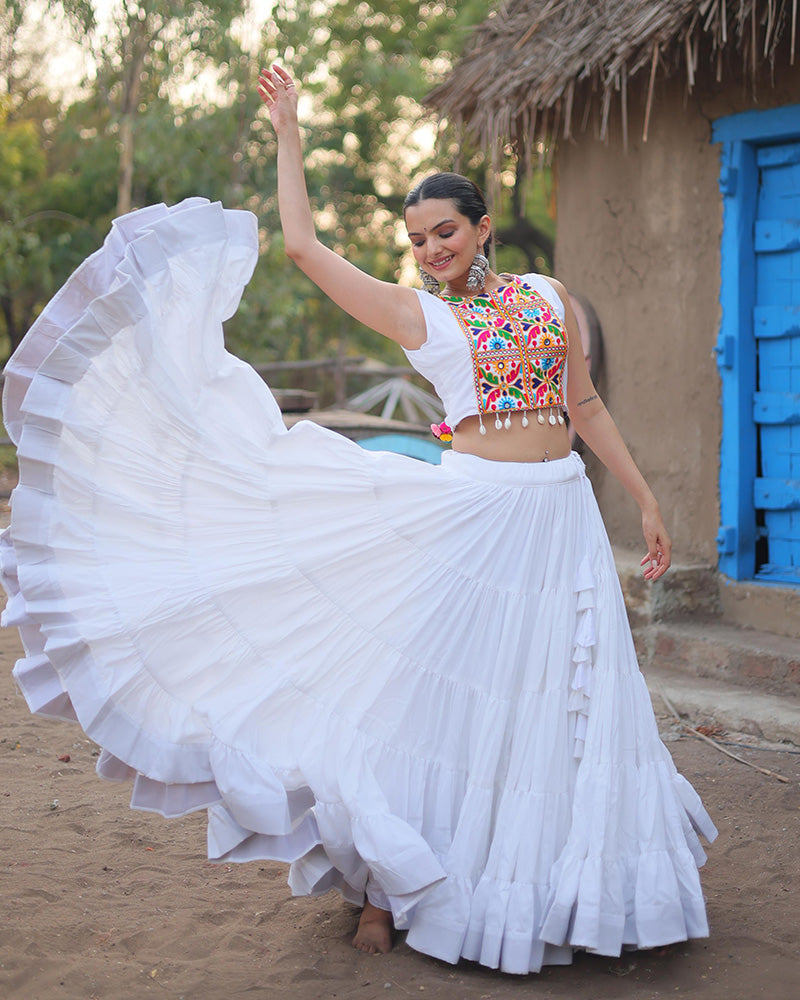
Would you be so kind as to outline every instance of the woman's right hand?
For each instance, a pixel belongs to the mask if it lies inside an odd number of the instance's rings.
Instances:
[[[257,89],[261,99],[268,109],[272,123],[277,134],[285,127],[297,127],[297,107],[298,99],[296,87],[288,73],[281,66],[273,65],[271,69],[263,69],[259,75]]]

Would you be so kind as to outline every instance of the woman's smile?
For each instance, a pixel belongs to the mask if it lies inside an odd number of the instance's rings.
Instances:
[[[444,269],[454,259],[455,255],[451,254],[446,257],[427,262],[429,267],[438,270]]]

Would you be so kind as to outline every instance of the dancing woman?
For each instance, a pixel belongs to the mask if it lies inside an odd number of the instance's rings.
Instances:
[[[642,508],[645,579],[657,580],[670,566],[670,543],[657,505],[591,384],[564,288],[541,275],[496,275],[484,257],[492,227],[478,189],[458,175],[433,175],[408,195],[404,217],[427,292],[376,281],[318,242],[304,184],[295,85],[283,69],[262,73],[259,85],[278,137],[279,204],[287,252],[324,292],[359,320],[397,341],[442,397],[453,444],[439,468],[389,453],[372,453],[306,420],[286,431],[273,397],[251,369],[224,351],[221,332],[256,262],[257,235],[254,217],[193,198],[171,209],[159,205],[125,216],[44,311],[7,367],[4,405],[7,426],[20,451],[20,480],[0,555],[9,600],[3,623],[20,627],[26,653],[14,673],[34,712],[77,720],[102,747],[97,769],[105,778],[134,780],[132,805],[171,816],[207,808],[209,857],[233,861],[272,858],[291,862],[290,884],[297,895],[337,890],[364,909],[354,943],[367,952],[388,949],[392,926],[407,930],[410,946],[453,963],[463,956],[516,974],[570,961],[575,948],[616,956],[624,946],[653,947],[709,933],[697,869],[705,858],[697,835],[716,833],[694,790],[677,772],[658,735],[646,688],[639,672],[610,548],[581,460],[570,452],[562,411],[567,405],[579,433]]]

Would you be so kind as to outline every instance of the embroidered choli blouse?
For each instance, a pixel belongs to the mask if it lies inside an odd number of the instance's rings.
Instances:
[[[467,416],[539,410],[548,407],[566,408],[567,370],[567,338],[563,303],[551,284],[541,275],[528,274],[521,276],[501,275],[506,283],[498,289],[473,296],[434,296],[418,290],[426,324],[428,338],[418,350],[404,350],[408,360],[416,370],[432,383],[446,410],[445,422],[453,429]]]

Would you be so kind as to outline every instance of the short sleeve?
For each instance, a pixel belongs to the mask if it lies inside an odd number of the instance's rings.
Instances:
[[[445,408],[447,423],[454,428],[463,417],[477,412],[471,370],[471,357],[467,342],[449,306],[442,300],[423,291],[416,290],[422,307],[427,333],[426,341],[417,349],[411,350],[403,349],[408,360],[415,370],[431,383]]]

